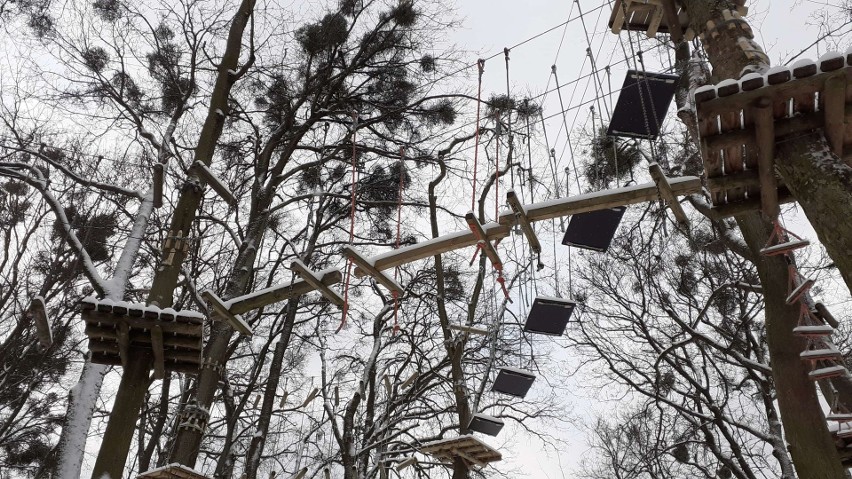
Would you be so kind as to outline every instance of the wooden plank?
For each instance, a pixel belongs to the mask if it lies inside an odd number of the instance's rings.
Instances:
[[[632,0],[616,0],[616,1],[613,7],[613,12],[610,21],[611,32],[618,35],[624,27],[625,17],[625,13],[629,7],[630,1]]]
[[[518,222],[530,245],[531,250],[535,253],[541,253],[541,245],[527,216],[526,211],[516,194],[512,189],[507,192],[507,201],[510,207],[515,214]]]
[[[163,336],[163,345],[165,348],[201,351],[203,344],[201,337],[178,335],[175,333],[170,333]],[[111,327],[100,327],[95,324],[87,323],[85,327],[85,333],[89,338],[105,339],[117,341],[117,331]],[[151,335],[131,327],[130,334],[130,342],[131,346],[149,346],[152,344]],[[162,325],[156,324],[151,327],[157,327],[163,330]]]
[[[775,84],[759,89],[751,91],[746,91],[726,97],[720,97],[701,102],[698,106],[699,119],[705,116],[717,115],[724,112],[745,108],[762,97],[768,96],[773,103],[785,101],[794,96],[812,94],[822,89],[825,81],[831,76],[835,76],[837,72],[827,72],[819,74]],[[847,67],[842,70],[848,77],[852,74],[852,67]]]
[[[278,302],[282,301],[308,293],[314,290],[312,286],[301,278],[291,283],[287,283],[260,290],[241,296],[230,299],[225,304],[230,312],[234,314],[240,314]],[[338,269],[334,268],[329,269],[316,272],[323,284],[329,286],[338,283],[342,280],[342,274]]]
[[[711,211],[715,218],[720,219],[739,216],[740,215],[762,209],[762,202],[759,197],[754,199],[749,199],[736,203],[731,203],[713,207]],[[780,204],[794,202],[795,199],[786,187],[781,186],[778,190],[778,200]]]
[[[760,183],[758,169],[748,170],[735,175],[725,176],[714,178],[708,178],[707,183],[707,188],[711,191],[716,191],[725,190],[736,187],[744,188],[753,187],[759,187]]]
[[[233,205],[236,203],[236,199],[232,193],[227,187],[207,166],[200,162],[198,161],[193,163],[192,168],[197,175],[207,184],[229,205]]]
[[[130,351],[129,328],[128,324],[123,321],[118,322],[117,337],[117,343],[122,366],[126,368],[130,358]]]
[[[839,327],[839,323],[825,305],[821,302],[816,302],[815,307],[816,311],[819,316],[823,320],[833,328],[835,329]]]
[[[665,22],[668,27],[671,40],[677,45],[682,41],[684,36],[676,6],[674,0],[662,0],[662,8],[665,18]]]
[[[201,293],[202,298],[210,304],[216,314],[214,317],[218,316],[222,320],[230,324],[231,327],[236,331],[248,336],[252,336],[253,332],[249,325],[238,315],[230,311],[228,305],[212,291],[208,289]]]
[[[164,168],[162,163],[156,162],[153,167],[153,184],[152,188],[153,194],[153,204],[154,208],[158,208],[162,207],[163,203]]]
[[[649,165],[650,173],[656,184],[660,194],[667,203],[679,223],[683,224],[687,224],[689,221],[677,198],[672,190],[667,178],[661,168],[656,162]]]
[[[530,222],[540,221],[592,211],[641,203],[658,199],[658,190],[654,182],[608,190],[527,205],[525,209]],[[384,270],[458,249],[475,245],[480,240],[470,231],[458,231],[431,240],[397,249],[370,258],[371,266],[378,270]],[[481,227],[489,241],[510,236],[514,213],[505,211],[498,222],[487,223]],[[700,193],[702,189],[701,179],[689,176],[677,178],[668,178],[674,194],[679,196]],[[358,267],[354,273],[359,277],[367,274]]]
[[[835,75],[826,80],[824,89],[821,98],[821,105],[823,109],[825,125],[825,135],[834,153],[839,156],[843,156],[844,135],[846,126],[844,122],[845,115],[846,79],[842,76]]]
[[[131,316],[117,316],[110,312],[86,311],[82,311],[82,318],[86,323],[98,326],[108,325],[113,326],[120,322],[127,324],[132,329],[145,330],[149,330],[157,319],[139,318]],[[192,324],[180,322],[162,322],[158,323],[162,328],[164,332],[170,334],[180,334],[199,338],[202,334],[202,328],[201,324]]]
[[[360,270],[366,274],[372,277],[390,291],[395,292],[399,295],[403,295],[403,288],[394,280],[380,271],[384,268],[378,268],[369,260],[362,256],[357,251],[346,245],[343,249],[343,254],[355,263],[357,267],[356,272],[356,276],[358,276],[357,271]],[[401,251],[401,249],[397,249],[396,251]]]
[[[162,329],[159,325],[155,325],[151,330],[151,346],[153,354],[153,358],[154,378],[160,380],[165,377],[164,348],[163,333]]]
[[[758,170],[761,189],[760,190],[762,212],[770,218],[776,218],[780,212],[778,194],[778,187],[774,170],[775,146],[775,137],[773,113],[771,100],[765,97],[758,100],[754,108],[755,129],[758,153]]]
[[[297,259],[290,264],[290,269],[296,272],[304,280],[314,288],[320,292],[323,296],[340,309],[344,306],[345,302],[343,298],[335,291],[331,289],[321,281],[320,277],[318,276],[305,265],[302,261]]]
[[[486,234],[481,224],[472,211],[465,214],[465,219],[471,230],[479,241],[476,243],[480,245],[483,252],[489,259],[493,267],[498,270],[502,270],[502,262],[496,249],[491,243]]]
[[[649,38],[655,38],[659,29],[664,16],[664,11],[662,7],[657,7],[651,17],[649,25],[646,34]]]
[[[469,326],[464,325],[450,324],[449,329],[461,332],[477,335],[488,335],[489,333],[488,329],[477,328]]]

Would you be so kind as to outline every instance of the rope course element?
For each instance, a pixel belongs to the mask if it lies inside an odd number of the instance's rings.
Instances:
[[[471,211],[475,210],[475,205],[477,185],[478,159],[479,149],[480,131],[481,109],[481,103],[482,83],[485,63],[485,59],[479,59],[477,63],[478,69],[478,79],[477,102],[475,134],[474,164],[473,167],[472,193],[471,200]]]
[[[406,151],[404,146],[400,148],[399,173],[398,204],[397,207],[397,219],[396,238],[395,249],[399,249],[401,242],[401,216],[403,200],[404,179],[404,164]],[[400,294],[398,290],[394,289],[391,291],[394,302],[394,319],[393,334],[395,335],[399,330],[398,315]],[[400,267],[396,265],[394,272],[394,280],[398,281]]]

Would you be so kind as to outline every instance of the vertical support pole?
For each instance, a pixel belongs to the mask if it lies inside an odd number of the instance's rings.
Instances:
[[[845,124],[844,118],[845,114],[846,83],[845,76],[832,76],[826,80],[823,93],[825,100],[821,102],[824,110],[825,130],[825,134],[833,153],[839,157],[843,157],[843,151]]]
[[[780,211],[778,200],[777,184],[774,173],[775,141],[773,113],[772,101],[765,97],[759,99],[754,106],[754,116],[756,136],[758,151],[758,170],[761,189],[761,198],[762,210],[765,215],[772,219],[776,218]]]

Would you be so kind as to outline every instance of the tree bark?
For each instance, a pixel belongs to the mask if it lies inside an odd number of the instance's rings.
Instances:
[[[736,218],[738,225],[751,253],[751,258],[757,268],[764,294],[767,341],[783,427],[797,473],[803,478],[846,478],[846,473],[840,462],[819,403],[814,385],[807,376],[808,369],[798,355],[806,347],[803,339],[793,335],[792,330],[798,322],[798,307],[786,305],[788,270],[782,257],[763,257],[759,252],[768,239],[772,229],[771,222],[756,211]],[[723,28],[720,34],[707,49],[715,80],[738,78],[749,65],[759,69],[768,69],[768,59],[746,55],[739,44],[739,38]],[[725,22],[722,9],[735,9],[733,2],[725,0],[684,0],[683,4],[689,14],[692,28],[697,32],[704,32],[710,20],[719,26]],[[758,45],[751,41],[750,48],[761,49]],[[826,218],[811,218],[815,221],[826,221]],[[836,219],[830,219],[828,224],[836,223]],[[810,168],[800,164],[801,169]]]

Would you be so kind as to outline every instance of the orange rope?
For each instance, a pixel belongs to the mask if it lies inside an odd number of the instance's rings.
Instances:
[[[480,133],[481,105],[482,79],[484,70],[485,60],[480,58],[477,62],[478,70],[478,83],[477,104],[476,123],[475,138],[474,171],[472,185],[471,211],[475,211],[476,188],[477,183],[478,158]]]
[[[358,123],[358,113],[353,110],[352,115],[352,128],[351,136],[352,146],[352,157],[351,162],[352,166],[351,185],[351,198],[349,244],[352,245],[354,241],[354,227],[356,207],[355,208],[357,184],[356,170],[356,157],[357,153],[356,144],[356,135]],[[348,258],[344,287],[344,303],[341,322],[335,333],[337,333],[346,325],[349,306],[348,299],[352,265],[352,260]]]

